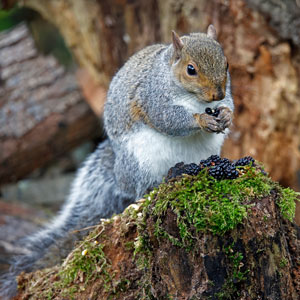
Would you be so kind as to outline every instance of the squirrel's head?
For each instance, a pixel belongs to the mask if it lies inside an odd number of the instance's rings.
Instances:
[[[172,31],[173,51],[173,55],[171,60],[172,68],[175,77],[184,88],[188,91],[195,94],[199,100],[209,102],[218,100],[222,100],[225,96],[227,78],[228,66],[227,60],[220,45],[216,40],[216,31],[212,24],[207,29],[207,34],[199,33],[194,33],[180,38],[174,31]]]

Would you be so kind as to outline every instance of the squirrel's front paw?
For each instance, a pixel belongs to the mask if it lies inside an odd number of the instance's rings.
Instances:
[[[233,112],[227,107],[223,106],[219,107],[218,108],[218,115],[216,118],[216,119],[220,126],[221,127],[223,128],[222,131],[229,127],[232,123],[233,116]]]
[[[216,114],[205,113],[199,114],[194,114],[194,118],[195,118],[200,128],[208,132],[213,133],[217,133],[222,132],[231,125],[232,121],[233,114],[231,110],[227,107],[223,106],[217,108]]]
[[[217,117],[210,115],[206,113],[198,114],[197,113],[193,115],[199,127],[204,130],[208,132],[213,133],[222,132],[224,129],[222,124],[217,119]]]

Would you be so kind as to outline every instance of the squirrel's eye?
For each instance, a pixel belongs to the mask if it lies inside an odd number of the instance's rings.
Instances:
[[[195,76],[197,73],[193,65],[189,64],[188,63],[187,70],[188,75],[193,76]]]

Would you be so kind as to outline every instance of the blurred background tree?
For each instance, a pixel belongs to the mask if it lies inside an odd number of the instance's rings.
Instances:
[[[21,22],[25,22],[30,30],[30,35],[34,40],[38,55],[54,55],[56,60],[64,66],[60,76],[68,76],[68,84],[73,87],[63,93],[76,89],[77,100],[71,103],[57,116],[52,99],[45,97],[42,106],[46,107],[52,101],[53,107],[47,110],[47,117],[35,120],[30,129],[19,136],[8,134],[4,127],[0,131],[0,166],[0,180],[2,195],[11,199],[27,193],[19,183],[16,190],[12,182],[30,177],[39,180],[53,162],[59,162],[63,154],[70,153],[60,166],[64,171],[74,171],[78,164],[91,149],[101,136],[101,129],[95,116],[101,118],[106,91],[112,77],[131,54],[148,45],[159,42],[170,43],[172,29],[181,34],[196,31],[205,31],[209,24],[214,24],[218,33],[218,39],[223,46],[229,62],[236,107],[232,131],[223,148],[223,156],[234,159],[249,155],[263,162],[273,179],[299,190],[300,106],[300,0],[294,0],[155,0],[21,0],[3,0],[0,12],[0,30],[6,30],[15,26]],[[11,101],[7,94],[13,91],[7,84],[9,78],[3,79],[2,72],[0,87],[0,124],[4,114],[4,105]],[[4,32],[2,38],[3,48],[0,52],[0,65],[5,66],[3,52],[8,46],[3,42],[10,33]],[[78,153],[77,147],[88,140],[93,142],[84,146]],[[58,81],[56,76],[46,83],[48,87]],[[27,184],[27,192],[31,200],[33,187]],[[47,71],[55,73],[59,65]],[[28,126],[23,119],[21,127]],[[64,182],[65,190],[69,189],[68,184]],[[60,102],[66,101],[61,94]],[[36,198],[41,198],[39,189]],[[300,225],[300,213],[298,213],[298,222]],[[82,159],[73,159],[79,155]],[[24,167],[23,160],[28,162]],[[32,104],[28,100],[28,108]],[[18,53],[20,61],[22,55]],[[46,122],[50,119],[56,121]]]

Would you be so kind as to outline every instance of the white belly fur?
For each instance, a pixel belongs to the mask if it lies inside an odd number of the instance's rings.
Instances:
[[[140,168],[144,169],[151,172],[151,176],[153,180],[160,181],[168,173],[169,168],[182,161],[185,163],[199,163],[201,159],[205,159],[214,154],[219,155],[226,134],[216,134],[201,132],[201,133],[186,137],[173,137],[164,135],[150,128],[146,127],[139,132],[128,137],[127,150],[134,155],[138,162]]]

